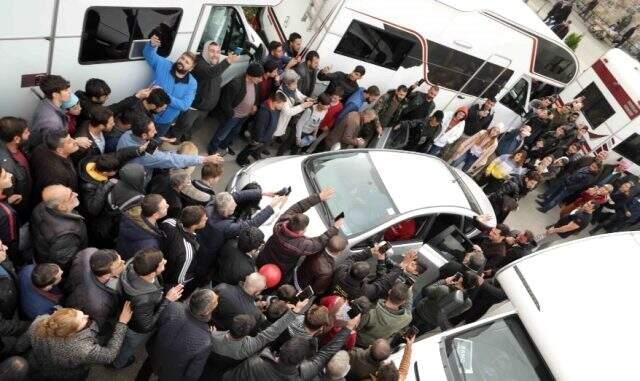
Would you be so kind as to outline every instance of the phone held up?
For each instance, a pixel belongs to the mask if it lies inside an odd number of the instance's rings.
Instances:
[[[340,213],[334,218],[334,222],[344,218],[346,213],[342,212]]]
[[[305,288],[296,295],[296,298],[298,301],[302,301],[311,298],[314,294],[314,292],[311,286],[308,286]]]

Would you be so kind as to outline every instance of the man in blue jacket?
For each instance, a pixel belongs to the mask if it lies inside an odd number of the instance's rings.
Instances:
[[[146,60],[154,71],[153,85],[161,87],[169,96],[171,100],[169,105],[165,111],[157,115],[155,119],[158,129],[158,136],[164,136],[181,112],[187,111],[194,100],[197,88],[197,84],[196,79],[189,73],[195,67],[196,57],[192,52],[184,52],[175,63],[157,54],[157,49],[161,44],[160,40],[157,35],[152,35],[149,43],[146,44],[143,50],[143,54]]]
[[[145,184],[151,178],[152,170],[156,168],[161,169],[184,168],[200,165],[205,163],[222,164],[224,159],[218,155],[201,156],[195,155],[186,155],[163,151],[158,148],[151,152],[147,151],[143,156],[134,159],[130,162],[141,164],[145,169]],[[144,115],[137,115],[131,123],[131,129],[123,134],[118,142],[117,149],[119,151],[128,147],[139,146],[154,140],[157,134],[156,125],[151,119]]]

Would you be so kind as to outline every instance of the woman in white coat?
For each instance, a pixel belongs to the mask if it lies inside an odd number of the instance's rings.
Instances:
[[[276,129],[273,136],[282,139],[288,131],[288,126],[292,117],[302,112],[307,108],[313,106],[314,102],[297,89],[297,84],[300,77],[294,70],[288,69],[284,71],[282,78],[282,83],[277,92],[282,93],[287,99],[280,113]]]
[[[442,128],[438,136],[434,140],[432,145],[429,149],[427,153],[436,156],[440,156],[447,145],[455,143],[461,136],[464,130],[465,120],[468,114],[468,108],[465,106],[461,106],[454,112],[445,112],[442,124]]]

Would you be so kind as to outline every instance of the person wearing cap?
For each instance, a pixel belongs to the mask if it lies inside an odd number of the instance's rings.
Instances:
[[[501,130],[504,126],[501,122],[487,130],[480,130],[468,139],[463,138],[463,143],[458,145],[451,159],[451,165],[457,167],[463,164],[462,170],[466,172],[475,172],[484,166],[487,162],[489,158],[495,151],[498,144],[498,140]]]
[[[208,152],[212,154],[222,150],[233,155],[236,154],[229,148],[239,132],[242,125],[248,117],[256,112],[259,104],[259,84],[262,80],[264,72],[263,66],[257,63],[253,63],[249,65],[245,74],[235,78],[223,87],[218,107],[222,116],[223,122],[218,127],[208,145]]]
[[[339,71],[334,72],[330,72],[330,67],[328,66],[322,69],[317,76],[318,80],[325,81],[330,81],[327,87],[326,92],[330,94],[338,87],[342,88],[344,92],[342,99],[349,99],[351,95],[359,89],[358,81],[364,76],[366,71],[364,67],[358,64],[351,73],[347,74]]]
[[[68,122],[67,129],[71,136],[75,136],[77,128],[77,124],[78,118],[82,111],[82,108],[78,96],[72,93],[67,101],[63,102],[61,106],[65,113],[68,118]]]

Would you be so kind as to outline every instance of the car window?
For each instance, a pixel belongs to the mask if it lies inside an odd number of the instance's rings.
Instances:
[[[429,241],[438,235],[451,226],[462,227],[462,217],[458,215],[450,214],[439,214],[435,219],[431,226],[430,226],[425,238],[425,242]]]
[[[205,43],[210,40],[214,41],[220,45],[222,54],[226,54],[231,50],[238,47],[244,48],[244,43],[246,39],[246,33],[240,17],[237,11],[233,7],[214,6],[211,10],[208,20],[196,51],[201,52]]]
[[[448,364],[455,380],[475,381],[480,380],[518,380],[522,381],[547,380],[555,379],[516,314],[505,318],[492,321],[484,325],[451,335],[447,336],[444,342],[446,358],[444,359]]]
[[[519,115],[523,115],[525,112],[525,104],[527,99],[527,95],[529,92],[529,88],[527,80],[522,77],[513,87],[510,91],[505,94],[501,99],[500,102],[501,103],[514,112]]]
[[[423,232],[424,225],[427,219],[424,215],[420,217],[410,218],[393,225],[385,230],[383,235],[383,239],[388,242],[399,242],[406,241],[421,240],[421,232]]]
[[[608,119],[615,114],[613,107],[611,106],[595,83],[592,83],[585,87],[580,93],[576,95],[576,98],[584,97],[582,113],[593,130],[598,127]]]
[[[397,208],[387,191],[370,157],[368,152],[350,152],[346,153],[339,153],[315,157],[305,163],[305,172],[312,182],[317,190],[332,187],[335,191],[334,196],[324,203],[329,212],[328,221],[332,221],[334,217],[343,212],[345,213],[345,223],[342,229],[345,235],[350,236],[364,233],[388,221],[398,214]]]

